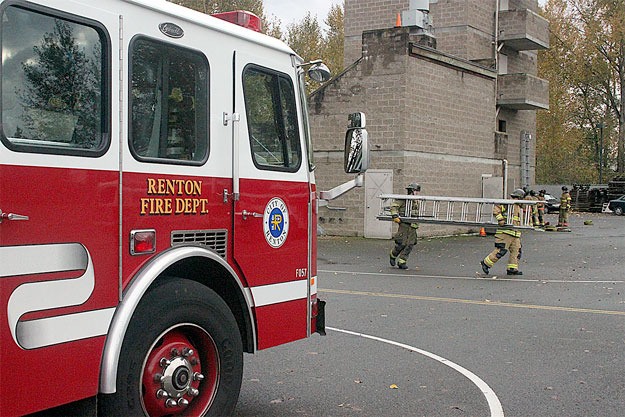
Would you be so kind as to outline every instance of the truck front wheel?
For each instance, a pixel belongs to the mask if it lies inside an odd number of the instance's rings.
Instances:
[[[173,278],[168,279],[149,290],[133,315],[122,346],[117,378],[117,394],[103,396],[100,402],[100,413],[105,416],[147,416],[152,417],[175,416],[226,416],[232,414],[237,401],[241,385],[243,364],[241,337],[234,317],[225,302],[212,290],[194,281]]]

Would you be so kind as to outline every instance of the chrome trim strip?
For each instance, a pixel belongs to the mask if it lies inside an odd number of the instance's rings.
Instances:
[[[87,249],[79,243],[67,243],[65,244],[54,244],[0,247],[0,264],[3,270],[1,277],[80,270],[84,271],[82,275],[76,278],[24,283],[13,291],[7,303],[7,319],[12,336],[16,344],[24,349],[31,349],[92,336],[92,329],[84,328],[76,328],[71,332],[77,339],[67,339],[61,334],[56,334],[55,327],[46,327],[51,323],[58,323],[60,316],[22,322],[19,321],[23,315],[31,312],[81,305],[88,300],[92,294],[95,286],[93,263]],[[89,311],[77,314],[89,314]]]
[[[100,393],[111,394],[116,393],[116,384],[117,370],[122,343],[131,318],[137,306],[152,283],[167,267],[181,260],[191,257],[201,257],[208,258],[219,263],[234,277],[242,294],[244,294],[249,316],[252,321],[253,342],[254,350],[257,344],[257,337],[251,309],[252,301],[248,291],[243,287],[234,270],[218,254],[201,247],[187,246],[170,248],[149,261],[137,274],[124,292],[124,296],[115,313],[107,338],[102,359],[102,366],[100,378]]]
[[[72,314],[51,317],[27,321],[18,321],[16,333],[21,346],[25,349],[32,349],[94,337],[106,335],[112,318],[115,311],[114,307],[105,309],[93,310]]]
[[[68,271],[77,270],[85,270],[90,259],[85,247],[78,243],[68,243],[66,244],[26,245],[22,246],[6,246],[0,247],[0,278],[4,277]]]
[[[307,279],[301,280],[261,286],[251,288],[251,292],[253,296],[255,308],[273,304],[308,298],[309,283]]]

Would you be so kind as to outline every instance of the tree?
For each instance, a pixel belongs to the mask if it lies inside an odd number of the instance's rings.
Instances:
[[[294,50],[306,61],[317,59],[321,56],[323,45],[322,41],[323,39],[321,28],[316,17],[312,17],[311,13],[308,11],[303,20],[298,23],[292,23],[287,27],[286,40],[290,47]]]
[[[544,12],[549,21],[552,36],[551,49],[539,54],[539,75],[550,80],[550,111],[538,115],[538,127],[540,140],[537,151],[537,175],[543,182],[554,176],[549,167],[554,167],[559,173],[576,166],[570,176],[557,182],[593,182],[597,180],[597,174],[606,167],[614,167],[617,172],[625,172],[625,96],[622,88],[625,82],[625,30],[622,25],[625,20],[625,6],[621,0],[548,0]],[[574,155],[567,155],[567,150],[573,151]],[[588,170],[589,165],[594,168],[594,172]],[[600,158],[603,165],[599,166]]]
[[[265,15],[264,8],[262,0],[167,0],[170,2],[201,12],[207,14],[211,14],[237,10],[244,10],[252,12],[261,18],[263,30],[267,35],[281,39],[283,35],[280,27],[281,25],[280,20],[273,16],[270,18]]]
[[[52,140],[46,135],[61,136],[68,126],[72,126],[72,143],[87,148],[96,145],[102,139],[95,133],[100,131],[99,121],[101,101],[100,92],[101,75],[100,60],[101,52],[97,43],[91,56],[84,50],[84,46],[74,34],[74,26],[56,18],[53,31],[44,34],[40,44],[33,47],[34,57],[21,64],[25,79],[24,89],[18,93],[23,106],[36,114],[26,112],[22,117],[31,138]],[[19,135],[23,134],[23,130],[19,127]],[[43,123],[47,128],[38,128]]]
[[[551,49],[539,53],[538,75],[549,80],[550,109],[545,112],[538,112],[537,119],[537,145],[536,178],[540,183],[587,183],[594,174],[587,169],[593,166],[593,158],[582,151],[587,148],[584,134],[573,116],[580,106],[577,95],[571,94],[570,69],[571,52],[570,45],[575,43],[574,39],[578,33],[564,16],[566,1],[550,1],[545,11],[552,34]]]
[[[328,27],[324,41],[323,50],[323,59],[330,69],[333,75],[339,74],[344,69],[344,14],[342,5],[332,5],[325,22]]]
[[[333,76],[338,74],[344,69],[344,53],[343,49],[344,41],[344,20],[343,5],[332,5],[327,17],[324,22],[329,28],[324,31],[318,22],[317,18],[312,16],[310,12],[299,22],[294,23],[288,26],[286,36],[286,43],[307,62],[313,60],[322,59],[329,68]],[[307,88],[309,92],[321,85],[313,80],[308,80]]]
[[[277,39],[284,40],[284,35],[282,31],[281,23],[280,19],[273,15],[270,17],[265,17],[263,23],[264,33]]]
[[[313,17],[309,11],[300,22],[291,24],[287,27],[286,38],[287,44],[306,62],[322,58],[323,48],[323,38],[321,28],[316,17]],[[313,80],[307,79],[307,92],[314,90],[319,84]]]
[[[263,0],[168,0],[170,2],[208,14],[238,10],[245,10],[254,13],[263,19],[264,15]]]
[[[325,34],[316,17],[312,16],[309,11],[301,21],[288,25],[286,33],[282,33],[281,22],[276,16],[269,17],[265,15],[262,0],[167,0],[169,1],[208,14],[241,9],[250,11],[258,15],[263,21],[264,32],[268,35],[285,41],[306,62],[322,58],[334,76],[343,70],[344,62],[343,55],[344,33],[344,4],[332,5],[325,22],[328,28]],[[309,80],[308,92],[320,85],[316,82]]]

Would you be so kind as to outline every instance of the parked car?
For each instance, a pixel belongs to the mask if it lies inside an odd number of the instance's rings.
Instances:
[[[549,194],[545,194],[544,196],[545,200],[545,209],[547,213],[558,212],[560,207],[560,200]]]
[[[625,214],[625,195],[613,200],[610,200],[608,204],[608,208],[615,214],[617,215],[621,215]]]

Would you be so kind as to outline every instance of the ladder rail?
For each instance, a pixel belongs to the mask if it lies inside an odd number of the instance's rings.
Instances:
[[[510,228],[521,229],[534,229],[532,221],[532,211],[530,207],[536,205],[539,201],[527,200],[480,198],[410,195],[389,194],[381,194],[380,199],[380,211],[377,219],[385,221],[393,219],[390,213],[390,205],[395,200],[406,200],[404,211],[400,215],[402,221],[410,223],[414,222],[438,224],[474,226],[499,226],[493,214],[493,205],[506,205],[507,212],[512,212],[514,204],[522,206],[521,226],[512,225],[512,216],[507,217],[506,226]],[[417,216],[412,216],[412,207],[418,203]]]

